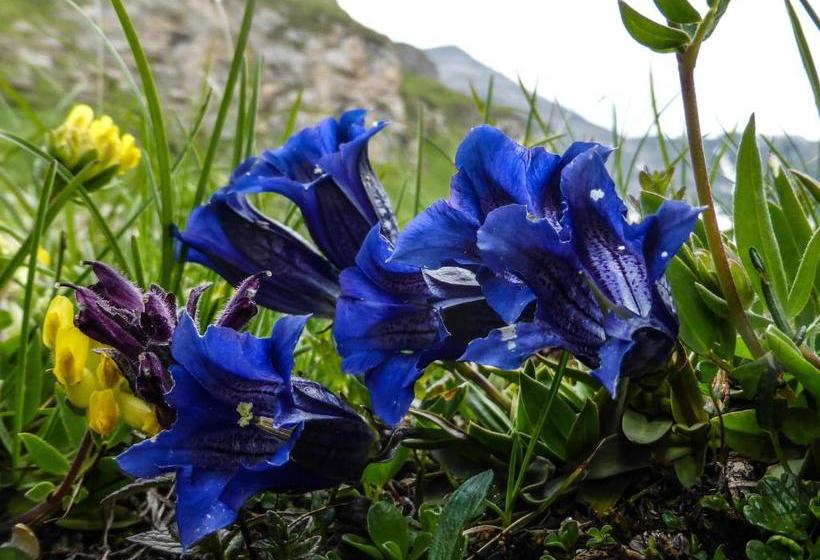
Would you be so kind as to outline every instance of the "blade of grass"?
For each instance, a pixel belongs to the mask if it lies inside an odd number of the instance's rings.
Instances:
[[[138,236],[132,234],[130,238],[131,255],[134,267],[134,279],[139,286],[143,289],[147,288],[144,272],[144,268],[142,264],[142,258],[139,246]]]
[[[236,113],[236,118],[234,138],[234,148],[232,162],[232,168],[236,168],[241,161],[244,153],[244,144],[246,131],[245,127],[247,96],[247,82],[248,78],[247,65],[247,60],[243,58],[240,70],[238,103]]]
[[[205,98],[199,109],[199,110],[195,119],[193,128],[188,132],[185,144],[172,165],[171,171],[175,174],[181,164],[186,158],[195,139],[199,132],[212,97],[213,90],[208,88]]]
[[[653,115],[654,125],[656,132],[659,149],[666,169],[668,169],[670,165],[670,159],[664,135],[661,127],[660,120],[661,112],[658,110],[654,83],[654,79],[652,71],[650,70],[649,80],[650,84],[650,98]]]
[[[36,278],[37,254],[40,244],[41,237],[45,228],[46,215],[57,172],[57,162],[52,162],[47,171],[44,185],[41,194],[35,221],[32,231],[32,240],[29,252],[29,261],[23,301],[22,318],[20,330],[20,345],[18,349],[19,363],[15,388],[15,408],[14,425],[15,433],[12,456],[12,465],[19,466],[21,443],[20,435],[23,430],[24,411],[26,391],[28,349],[34,288]]]
[[[491,124],[491,111],[493,99],[494,81],[494,75],[491,74],[488,84],[487,94],[484,102],[484,106],[483,119],[485,124]]]
[[[417,115],[418,115],[417,130],[417,151],[416,170],[415,183],[414,206],[414,216],[418,215],[421,207],[421,196],[423,163],[424,135],[424,119],[423,104],[419,101]]]
[[[258,110],[259,89],[260,89],[262,69],[262,57],[260,53],[255,59],[254,70],[251,77],[251,97],[247,109],[245,151],[242,158],[245,159],[255,154],[256,150],[255,143],[255,129]]]
[[[233,57],[226,81],[224,91],[211,134],[203,162],[192,205],[191,212],[201,204],[210,178],[210,174],[221,138],[222,132],[230,107],[233,94],[245,56],[245,51],[247,44],[256,4],[256,0],[246,0],[242,19],[234,50]],[[182,277],[182,272],[185,266],[187,251],[184,247],[178,261],[177,272],[172,291],[177,291]]]
[[[133,56],[142,82],[144,94],[154,138],[154,147],[158,168],[161,221],[161,264],[160,283],[164,285],[168,283],[172,269],[174,254],[172,230],[174,223],[174,195],[172,185],[170,151],[160,100],[151,68],[132,22],[121,0],[110,0],[117,15]],[[118,246],[113,249],[117,255],[122,258],[123,269],[128,270],[127,262]],[[89,208],[95,209],[92,202]],[[105,231],[110,232],[106,225]]]
[[[784,0],[792,29],[805,72],[813,93],[815,102],[816,109],[820,114],[820,79],[817,72],[810,49],[798,17],[790,1],[791,0]],[[809,8],[809,13],[813,15],[813,10]]]
[[[297,118],[301,108],[303,92],[303,88],[300,88],[295,99],[288,109],[288,117],[279,142],[280,144],[284,144],[293,133],[296,127]]]

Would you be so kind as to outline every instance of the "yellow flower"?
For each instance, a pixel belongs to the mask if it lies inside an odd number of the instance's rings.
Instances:
[[[113,389],[105,389],[92,392],[88,405],[87,416],[88,424],[91,429],[103,436],[107,436],[111,434],[117,426],[119,419],[119,407],[116,400]]]
[[[76,384],[80,382],[85,368],[89,353],[90,339],[72,324],[60,326],[55,337],[54,352],[54,373],[60,383],[67,386]]]
[[[51,263],[51,257],[47,250],[44,247],[40,246],[37,251],[37,262],[44,266],[49,266]]]
[[[75,172],[89,161],[92,153],[96,153],[96,162],[90,172],[90,178],[98,177],[106,173],[103,183],[107,181],[114,172],[121,175],[133,168],[140,162],[141,152],[136,146],[135,138],[129,134],[120,135],[120,130],[109,116],[104,115],[94,119],[93,109],[86,105],[76,105],[71,110],[64,123],[52,131],[50,141],[51,151],[66,167]]]
[[[115,362],[109,357],[103,354],[100,354],[98,363],[96,369],[96,379],[100,386],[110,388],[118,384],[121,379],[122,379],[120,371]]]
[[[67,397],[70,402],[77,407],[83,409],[88,407],[91,395],[99,389],[101,389],[93,372],[86,367],[83,371],[82,376],[79,382],[72,385],[64,385],[64,389]]]
[[[73,305],[70,299],[62,295],[57,295],[50,302],[46,312],[43,327],[42,339],[45,346],[50,349],[54,350],[56,336],[60,327],[68,325],[73,325]]]
[[[132,394],[124,391],[117,391],[115,395],[124,422],[133,428],[144,433],[150,437],[158,433],[161,429],[153,407],[144,401]]]

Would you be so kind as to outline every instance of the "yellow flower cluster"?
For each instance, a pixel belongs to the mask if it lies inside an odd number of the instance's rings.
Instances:
[[[42,331],[43,342],[53,353],[54,366],[53,371],[58,382],[63,387],[70,402],[80,408],[87,409],[87,422],[92,430],[104,436],[110,435],[116,428],[120,420],[151,437],[161,429],[153,407],[133,394],[115,363],[107,356],[93,351],[101,346],[81,332],[73,323],[74,308],[72,303],[67,297],[58,295],[50,303],[46,313]]]
[[[51,132],[50,145],[52,153],[68,169],[76,172],[93,157],[97,160],[89,177],[96,177],[106,172],[112,175],[116,173],[121,175],[133,168],[140,162],[141,150],[135,146],[135,138],[130,134],[120,134],[119,127],[114,124],[111,118],[104,115],[95,119],[93,110],[88,105],[78,104],[73,107],[64,122]]]

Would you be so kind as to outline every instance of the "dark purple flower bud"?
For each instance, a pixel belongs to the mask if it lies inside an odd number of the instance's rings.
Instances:
[[[187,313],[194,321],[197,324],[198,313],[199,309],[199,304],[201,297],[207,289],[208,290],[212,285],[212,283],[206,283],[194,288],[190,291],[187,299],[186,308]]]
[[[152,352],[144,352],[139,356],[137,372],[133,389],[135,394],[147,402],[155,404],[159,423],[165,427],[170,426],[174,419],[174,410],[165,402],[165,394],[172,388],[173,384],[170,374],[158,356]]]
[[[143,345],[136,336],[125,317],[95,292],[91,289],[75,286],[69,286],[75,289],[75,294],[80,310],[75,319],[76,326],[86,335],[94,340],[113,347],[134,360],[142,350]]]
[[[99,281],[90,288],[115,307],[137,314],[141,313],[143,309],[142,294],[130,281],[110,266],[97,261],[87,261],[83,263],[91,267]]]
[[[176,299],[173,293],[167,293],[158,286],[152,285],[144,297],[144,311],[140,318],[140,326],[150,342],[159,343],[169,343],[177,323],[176,314]]]
[[[249,322],[258,312],[258,307],[254,300],[255,296],[261,285],[262,279],[270,277],[271,273],[267,270],[253,275],[244,280],[238,287],[234,295],[225,307],[216,322],[216,325],[230,328],[236,330],[240,330],[246,326]]]

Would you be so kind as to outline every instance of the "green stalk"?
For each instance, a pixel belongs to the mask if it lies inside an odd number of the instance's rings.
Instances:
[[[159,97],[151,68],[132,22],[121,0],[110,0],[117,15],[135,60],[142,83],[154,138],[155,149],[159,174],[159,190],[161,206],[160,210],[162,234],[161,241],[161,261],[160,284],[167,284],[172,270],[174,254],[172,229],[174,220],[174,201],[172,185],[170,150]],[[121,251],[116,247],[115,252],[121,256]],[[123,263],[128,265],[123,256]]]
[[[417,140],[417,152],[416,171],[415,186],[414,209],[414,216],[419,214],[421,207],[421,198],[423,155],[424,135],[423,106],[420,101],[418,105]]]
[[[694,39],[684,52],[678,54],[678,68],[690,154],[699,203],[704,207],[703,218],[709,249],[711,253],[722,290],[726,298],[732,320],[745,343],[755,357],[761,357],[765,352],[754,331],[742,305],[730,268],[718,225],[702,138],[695,84],[694,73],[700,46],[704,38],[706,30],[716,15],[713,7],[700,25]]]
[[[527,469],[533,457],[537,443],[540,439],[543,428],[549,415],[554,401],[556,397],[568,363],[569,355],[568,351],[563,351],[554,376],[549,389],[547,400],[538,419],[534,430],[530,437],[525,453],[524,457],[518,471],[512,495],[514,500],[519,494],[524,481]],[[513,504],[507,504],[509,510]],[[511,515],[511,511],[508,511],[508,515]]]
[[[23,304],[23,314],[20,331],[20,339],[18,353],[20,362],[15,387],[15,405],[14,426],[15,430],[12,454],[12,465],[17,466],[19,462],[21,445],[20,434],[23,429],[26,383],[28,360],[28,341],[30,333],[32,305],[37,265],[37,255],[41,237],[45,228],[45,223],[48,204],[55,181],[57,165],[54,161],[49,167],[46,174],[46,178],[38,206],[35,222],[33,226],[29,255],[29,262]]]
[[[243,16],[223,94],[211,134],[197,184],[192,206],[192,210],[198,207],[203,200],[218,147],[220,143],[222,131],[229,112],[233,94],[244,60],[244,55],[248,40],[255,9],[256,0],[246,0]],[[172,291],[178,290],[186,260],[187,251],[184,247],[178,262],[178,270]]]

